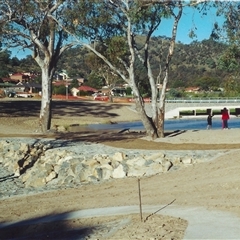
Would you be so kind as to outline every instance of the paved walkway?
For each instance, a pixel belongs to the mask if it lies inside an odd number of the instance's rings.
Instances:
[[[170,216],[179,217],[188,221],[188,226],[185,233],[184,239],[240,239],[240,218],[232,214],[227,212],[215,211],[210,211],[200,207],[191,208],[187,207],[180,207],[171,205],[166,207],[161,205],[157,206],[152,206],[148,205],[142,207],[142,212],[151,214],[157,212],[156,214],[168,215]],[[52,222],[60,220],[66,220],[82,218],[99,217],[104,216],[125,215],[133,213],[140,213],[139,206],[123,206],[121,207],[116,207],[102,208],[82,210],[73,212],[56,215],[49,217],[44,217],[36,220],[32,220],[21,222],[20,221],[18,225],[26,225],[47,222]],[[17,227],[18,223],[16,222],[14,223],[9,223],[0,224],[0,229],[5,226],[9,226],[13,224]],[[123,221],[120,227],[122,227]],[[118,229],[118,227],[114,228]]]
[[[240,239],[240,218],[237,217],[229,213],[217,211],[209,211],[203,208],[186,208],[174,206],[169,206],[165,208],[158,212],[158,214],[168,215],[182,218],[188,221],[188,225],[184,238],[185,239]],[[72,213],[71,217],[75,218],[80,216],[83,217],[93,217],[119,215],[124,214],[135,213],[139,213],[139,206],[124,206],[122,207],[117,207],[83,210],[76,212]],[[143,212],[148,213],[154,213],[165,206],[143,206]]]

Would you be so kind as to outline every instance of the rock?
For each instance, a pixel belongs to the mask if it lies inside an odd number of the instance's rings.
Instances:
[[[123,165],[120,164],[118,167],[113,170],[112,175],[113,178],[122,178],[126,177],[126,173],[123,168]]]
[[[132,159],[126,161],[126,164],[130,166],[139,166],[137,167],[145,166],[147,162],[144,158],[140,157]]]
[[[175,167],[176,165],[179,166],[177,165],[182,165],[182,158],[180,157],[173,157],[175,158],[171,159],[171,161]]]
[[[29,149],[29,144],[23,143],[21,143],[19,149],[20,152],[27,153]]]
[[[92,170],[88,168],[82,168],[81,171],[78,176],[80,180],[80,182],[88,182],[90,177],[92,176]]]
[[[183,164],[188,165],[192,164],[192,158],[189,157],[185,157],[181,160]]]
[[[106,154],[97,154],[92,157],[93,159],[94,160],[99,161],[99,162],[103,160],[109,159],[109,156]]]
[[[150,165],[147,169],[146,174],[146,176],[150,176],[162,173],[164,172],[164,168],[161,164],[154,162],[154,163]]]
[[[45,183],[45,179],[39,178],[29,178],[29,179],[26,183],[25,181],[25,186],[28,187],[32,187],[37,188],[45,186],[46,182]]]
[[[146,171],[148,171],[144,168],[138,167],[140,166],[136,167],[130,166],[128,170],[127,175],[129,177],[141,177],[146,175]]]
[[[173,165],[171,161],[166,160],[162,161],[163,171],[164,172],[166,172],[170,170],[170,169]]]
[[[57,175],[55,171],[52,171],[45,179],[46,184],[47,183],[51,181],[52,180],[57,177]]]
[[[87,159],[89,160],[84,160],[82,161],[82,165],[87,167],[94,168],[98,166],[99,166],[99,162],[95,159]]]
[[[113,160],[108,164],[111,165],[113,169],[117,168],[121,163],[120,162],[116,160]]]
[[[145,156],[146,161],[147,160],[151,160],[156,161],[159,159],[163,159],[165,157],[165,153],[159,152],[152,154],[148,156]]]
[[[128,171],[127,176],[131,177],[135,177],[150,176],[158,174],[163,172],[163,166],[161,164],[157,163],[154,163],[149,166],[142,167],[138,166],[130,165]]]
[[[74,176],[70,175],[68,176],[67,176],[61,181],[61,185],[69,185],[75,182],[76,180]]]
[[[126,159],[127,156],[123,153],[121,152],[117,152],[112,156],[112,160],[119,161],[121,162],[122,161],[125,159]]]
[[[106,180],[111,178],[112,177],[113,167],[111,165],[107,164],[104,164],[100,166],[96,169],[99,169],[100,171],[100,179]]]

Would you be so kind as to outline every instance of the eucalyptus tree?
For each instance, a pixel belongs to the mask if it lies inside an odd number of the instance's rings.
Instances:
[[[107,85],[110,89],[111,88],[116,84],[119,79],[119,76],[114,73],[105,63],[104,61],[103,61],[93,53],[91,53],[86,56],[85,61],[86,64],[91,70],[90,76],[94,76],[99,79],[103,79],[105,81],[101,81],[101,85],[98,84],[98,87],[102,87]]]
[[[134,49],[140,59],[147,70],[148,78],[151,88],[152,121],[156,130],[156,136],[160,137],[164,137],[165,106],[166,94],[167,87],[169,82],[169,77],[170,65],[172,57],[174,53],[175,46],[178,27],[185,7],[190,7],[195,8],[199,11],[205,10],[204,14],[212,4],[205,0],[181,1],[145,0],[147,1],[142,1],[140,8],[145,11],[138,12],[139,16],[137,19],[137,26],[141,26],[145,33],[144,52],[143,58],[139,55],[139,51],[135,47]],[[171,36],[164,41],[167,41],[168,47],[168,51],[164,54],[160,45],[159,57],[160,59],[159,74],[155,78],[152,72],[151,57],[149,52],[149,48],[151,43],[151,39],[152,35],[157,28],[162,27],[161,23],[164,18],[172,19]],[[190,31],[188,36],[196,36],[194,31]],[[157,6],[158,9],[154,16],[153,8]],[[161,91],[158,92],[157,86],[161,85]],[[159,18],[154,18],[155,15],[160,13]],[[158,94],[159,92],[159,104],[157,104],[158,99],[157,98]],[[152,135],[153,138],[156,137]]]
[[[57,22],[66,27],[68,24],[72,24],[65,15],[66,9],[71,2],[70,0],[66,1],[60,0],[48,0],[44,1],[36,0],[0,0],[0,37],[4,47],[9,47],[21,49],[30,49],[32,52],[32,57],[37,63],[40,66],[42,75],[42,94],[41,107],[39,119],[39,125],[42,131],[45,132],[51,128],[51,114],[52,92],[52,79],[59,59],[64,51],[72,46],[73,42],[68,38],[68,34],[57,24]]]
[[[73,36],[85,47],[94,53],[116,74],[120,76],[132,89],[136,106],[136,109],[140,116],[146,131],[147,135],[153,138],[164,136],[164,119],[166,91],[168,82],[169,66],[174,50],[175,43],[178,24],[182,15],[183,1],[139,1],[127,0],[91,1],[77,0],[75,4],[69,7],[69,15],[72,19],[70,21],[75,23],[74,28],[70,29],[65,28],[65,31]],[[159,69],[159,73],[155,77],[151,68],[151,57],[149,51],[149,46],[151,43],[151,38],[153,34],[160,25],[161,21],[167,18],[173,18],[172,35],[170,39],[167,56],[164,58],[159,51],[159,56],[162,63]],[[137,60],[141,62],[142,66],[145,70],[151,93],[151,115],[147,114],[144,101],[140,91],[140,82],[137,81],[138,77],[136,73]],[[162,90],[160,94],[160,107],[158,104],[158,86],[162,83]],[[86,10],[84,14],[78,12],[83,8]],[[85,41],[80,40],[84,34]],[[138,39],[141,35],[141,40]]]
[[[224,80],[224,86],[225,92],[229,95],[238,95],[240,90],[239,84],[240,82],[240,70],[239,72],[240,66],[240,17],[239,19],[240,11],[240,1],[225,1],[221,2],[217,2],[215,7],[218,7],[218,14],[226,18],[224,22],[222,27],[216,23],[213,30],[212,37],[226,44],[227,48],[220,57],[218,61],[218,68],[222,69],[231,74],[231,76]]]
[[[230,72],[239,69],[240,63],[240,21],[239,17],[240,11],[240,2],[238,1],[227,1],[225,2],[221,2],[217,3],[218,10],[218,14],[221,15],[225,16],[225,21],[223,25],[223,27],[221,27],[216,23],[212,34],[215,39],[217,39],[222,42],[226,43],[228,45],[228,49],[224,52],[220,59],[219,64],[220,67]]]
[[[9,72],[8,72],[10,69],[9,64],[10,66],[11,60],[10,55],[11,57],[11,52],[7,50],[1,51],[1,46],[0,48],[0,78],[7,77],[9,76]]]
[[[200,4],[210,2],[205,0],[184,1],[144,0],[146,1],[123,0],[105,0],[101,1],[93,0],[89,1],[83,0],[77,0],[73,5],[69,5],[69,21],[74,23],[73,29],[64,28],[66,32],[70,34],[83,46],[91,51],[104,62],[117,75],[132,88],[137,111],[139,114],[145,128],[147,135],[154,139],[158,137],[164,137],[164,123],[165,107],[166,91],[169,79],[169,68],[175,45],[177,30],[184,6],[197,6]],[[153,33],[161,26],[162,20],[167,18],[172,20],[172,33],[168,43],[168,51],[165,57],[160,49],[159,56],[161,62],[158,73],[154,75],[152,69],[151,55],[149,49]],[[146,110],[144,101],[140,90],[141,88],[136,69],[140,61],[147,77],[148,84],[143,85],[150,86],[151,98],[151,113],[149,116]],[[161,83],[162,87],[160,93],[158,87]],[[80,11],[85,8],[85,13]]]

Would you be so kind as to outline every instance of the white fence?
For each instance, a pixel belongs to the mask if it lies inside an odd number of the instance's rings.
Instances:
[[[166,99],[166,103],[240,103],[240,98],[177,98],[175,99]]]

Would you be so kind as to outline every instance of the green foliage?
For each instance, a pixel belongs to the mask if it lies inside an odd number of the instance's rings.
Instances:
[[[127,87],[126,90],[126,94],[127,96],[132,95],[132,89],[129,87]]]
[[[117,59],[125,59],[125,58],[127,55],[128,51],[128,47],[124,38],[122,37],[117,36],[107,40],[107,46],[108,46],[104,54],[104,52],[103,51],[103,55],[106,55],[111,62],[116,65],[119,65],[119,60]]]
[[[80,90],[77,94],[79,96],[88,96],[89,94],[89,92],[84,91]]]
[[[169,90],[167,94],[167,98],[181,98],[185,96],[185,95],[184,91],[173,88]]]
[[[64,52],[60,59],[56,70],[60,72],[63,69],[67,69],[67,71],[69,75],[70,78],[82,78],[87,77],[90,71],[89,67],[87,65],[86,60],[88,56],[89,52],[84,49],[80,47],[76,48],[71,48]]]
[[[239,1],[223,1],[222,3],[220,2],[217,4],[218,8],[218,14],[225,15],[225,20],[222,30],[217,24],[213,31],[225,39],[226,42],[228,42],[228,48],[221,55],[218,62],[218,66],[219,68],[236,75],[236,73],[239,74],[240,60],[240,20],[239,16],[240,12],[240,8]],[[230,91],[232,85],[232,77],[231,80],[228,79],[225,84],[229,92],[232,92],[232,90]]]
[[[224,83],[224,87],[226,95],[229,97],[234,97],[239,95],[240,89],[240,79],[239,77],[235,77],[233,76],[231,77],[226,79]]]
[[[73,79],[70,85],[70,89],[73,88],[78,88],[79,87],[79,83],[77,79]]]
[[[97,40],[99,43],[103,42],[107,39],[111,39],[112,37],[117,35],[121,35],[121,29],[119,26],[123,25],[122,19],[116,14],[116,10],[115,6],[107,1],[103,1],[93,0],[89,1],[83,0],[77,1],[72,1],[72,4],[68,4],[68,8],[64,11],[67,17],[69,22],[73,23],[70,29],[76,35],[81,39],[84,37],[85,39],[89,39],[93,41]]]
[[[0,51],[0,78],[3,77],[8,77],[9,75],[10,65],[9,67],[10,59],[10,52],[8,51]]]
[[[57,94],[61,95],[65,95],[66,93],[66,91],[68,91],[68,87],[66,90],[66,86],[65,85],[62,85],[58,86],[53,86],[53,91],[52,89],[53,94],[59,95]]]
[[[203,90],[208,91],[219,86],[219,80],[215,77],[203,76],[205,77],[202,77],[196,80],[196,86],[200,87]]]
[[[87,85],[91,87],[93,87],[98,89],[103,88],[101,87],[105,85],[104,83],[104,79],[95,73],[94,72],[90,74],[89,75],[87,81]]]
[[[227,71],[230,72],[238,71],[238,70],[240,66],[240,46],[234,45],[230,45],[227,50],[221,55],[219,59],[218,66],[219,68]]]

